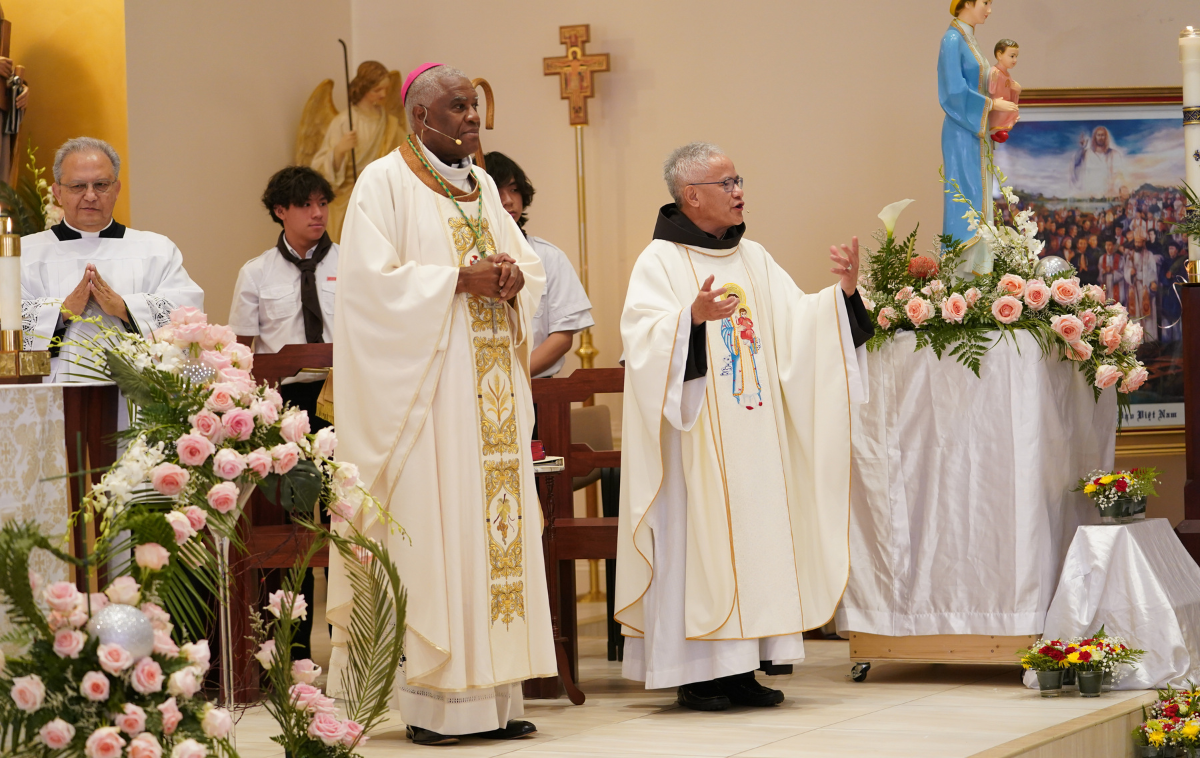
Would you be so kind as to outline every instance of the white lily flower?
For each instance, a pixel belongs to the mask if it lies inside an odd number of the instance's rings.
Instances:
[[[878,218],[884,223],[887,234],[889,237],[893,235],[897,219],[906,207],[914,201],[913,199],[904,199],[890,204],[880,211]]]

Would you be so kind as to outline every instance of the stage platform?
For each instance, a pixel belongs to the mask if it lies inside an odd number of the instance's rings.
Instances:
[[[799,756],[951,758],[956,756],[1056,758],[1120,758],[1133,755],[1129,732],[1141,719],[1141,704],[1152,699],[1150,692],[1110,692],[1097,699],[1084,699],[1073,693],[1056,699],[1043,699],[1020,683],[1020,668],[1015,666],[876,663],[865,683],[850,682],[849,643],[838,641],[805,642],[809,658],[789,677],[762,678],[764,682],[786,691],[787,699],[781,706],[767,709],[736,708],[722,713],[701,713],[678,708],[673,690],[647,691],[620,677],[620,664],[604,660],[604,640],[586,637],[582,641],[581,687],[588,696],[585,705],[573,706],[566,701],[526,701],[526,715],[540,730],[533,738],[508,743],[467,739],[455,747],[417,747],[406,741],[398,712],[361,751],[365,758],[412,754],[484,757],[513,754],[540,758],[642,756],[777,758]],[[283,758],[283,749],[269,740],[275,725],[258,707],[243,714],[237,728],[237,747],[242,758]]]

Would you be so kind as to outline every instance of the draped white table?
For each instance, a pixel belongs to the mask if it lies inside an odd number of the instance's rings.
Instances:
[[[1166,519],[1150,519],[1128,525],[1110,526],[1083,526],[1078,529],[1066,558],[1058,586],[1045,621],[1044,637],[1056,639],[1090,635],[1103,626],[1108,634],[1124,637],[1130,646],[1148,651],[1134,670],[1126,670],[1115,685],[1117,689],[1142,689],[1186,686],[1189,680],[1200,681],[1200,568],[1187,552]],[[1036,676],[1026,673],[1026,684],[1036,689]]]
[[[984,356],[979,378],[948,356],[939,361],[929,348],[914,353],[915,336],[908,332],[869,357],[870,399],[854,417],[849,581],[837,615],[838,630],[883,635],[1027,635],[1041,633],[1071,536],[1080,524],[1098,522],[1096,510],[1082,494],[1069,492],[1078,478],[1093,470],[1113,467],[1117,400],[1111,388],[1096,402],[1089,384],[1073,364],[1043,357],[1033,337],[1020,331],[1014,339],[1002,340]]]

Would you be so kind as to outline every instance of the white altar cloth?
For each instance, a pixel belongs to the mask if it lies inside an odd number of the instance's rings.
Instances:
[[[1092,634],[1103,625],[1107,634],[1124,637],[1130,646],[1147,652],[1135,669],[1126,669],[1115,684],[1116,689],[1142,689],[1186,686],[1188,680],[1200,681],[1200,566],[1191,558],[1166,519],[1150,519],[1123,526],[1084,526],[1078,530],[1068,552],[1058,587],[1046,618],[1043,636],[1052,640]],[[1026,672],[1026,685],[1037,688],[1036,675]]]
[[[929,348],[914,353],[915,335],[904,332],[869,358],[870,403],[855,408],[850,531],[851,565],[848,585],[837,614],[837,629],[893,636],[949,634],[1025,635],[1041,633],[1069,541],[1079,524],[1098,522],[1096,510],[1082,494],[1069,491],[1090,470],[1112,468],[1117,417],[1115,391],[1107,390],[1097,403],[1084,376],[1070,363],[1044,358],[1033,337],[1020,330],[1013,339],[999,341],[983,358],[980,378],[948,356],[939,361]]]

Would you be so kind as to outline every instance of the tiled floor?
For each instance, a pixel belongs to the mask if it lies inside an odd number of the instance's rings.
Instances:
[[[584,639],[581,688],[589,695],[584,706],[572,706],[566,701],[526,701],[526,715],[540,730],[533,738],[510,743],[467,739],[457,746],[441,748],[417,747],[405,740],[399,713],[362,750],[363,758],[386,758],[395,754],[442,753],[483,758],[511,753],[529,754],[530,758],[654,756],[742,756],[749,758],[844,756],[868,755],[885,757],[918,756],[932,758],[970,755],[1143,694],[1138,692],[1112,692],[1088,701],[1075,695],[1046,700],[1020,685],[1018,668],[957,665],[875,664],[865,683],[850,682],[847,642],[806,642],[808,659],[792,676],[766,680],[770,685],[784,689],[788,698],[782,706],[765,709],[736,708],[722,713],[701,713],[678,708],[673,690],[649,691],[620,677],[620,664],[605,661],[602,640]],[[282,749],[269,740],[275,726],[260,708],[243,714],[236,735],[242,758],[282,758]]]

